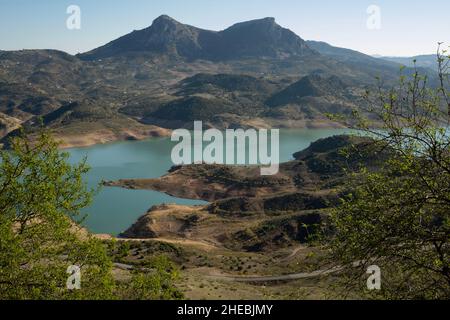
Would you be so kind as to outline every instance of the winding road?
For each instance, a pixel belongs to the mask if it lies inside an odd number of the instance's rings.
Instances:
[[[205,277],[212,280],[216,280],[240,282],[264,282],[287,281],[302,279],[313,278],[334,273],[341,271],[344,267],[339,266],[328,269],[323,269],[310,272],[297,273],[277,276],[238,276],[215,274],[217,275],[206,275]],[[203,242],[184,239],[182,240],[178,239],[178,240],[158,238],[154,239],[136,239],[116,238],[117,241],[160,241],[170,243],[190,245],[198,246],[209,249],[218,249],[212,244]],[[125,270],[133,270],[135,266],[119,263],[114,263],[114,267]],[[294,250],[285,260],[290,260],[302,249],[299,247]]]

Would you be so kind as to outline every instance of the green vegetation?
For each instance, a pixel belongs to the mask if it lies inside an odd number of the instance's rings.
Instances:
[[[443,53],[438,55],[440,86],[436,88],[428,85],[427,78],[416,73],[411,77],[402,77],[399,86],[386,92],[381,89],[374,95],[369,93],[367,97],[371,103],[369,110],[383,126],[377,131],[372,130],[371,122],[359,113],[355,113],[358,123],[356,128],[375,137],[375,146],[380,149],[391,149],[394,153],[379,170],[373,170],[363,166],[346,184],[340,206],[333,210],[331,217],[337,231],[331,245],[333,260],[346,266],[347,284],[364,291],[365,283],[361,279],[370,265],[377,265],[382,269],[382,291],[370,292],[369,297],[404,299],[450,299],[450,139],[449,130],[450,104],[448,88],[449,82],[449,57]],[[358,267],[351,266],[357,261]]]
[[[163,254],[152,259],[147,264],[147,270],[152,270],[149,272],[134,272],[131,281],[127,283],[125,283],[119,292],[122,299],[141,300],[161,300],[182,299],[183,295],[177,288],[173,286],[173,282],[177,279],[179,275],[177,267]]]
[[[168,299],[182,297],[173,285],[173,281],[177,276],[176,270],[167,259],[161,258],[148,266],[148,271],[135,274],[131,282],[116,283],[112,271],[113,262],[105,244],[77,225],[81,221],[80,210],[89,204],[93,195],[93,190],[88,190],[82,178],[89,169],[85,161],[76,165],[68,164],[68,153],[61,153],[58,149],[58,145],[46,131],[42,131],[32,142],[25,134],[11,140],[10,151],[1,151],[0,178],[0,299],[92,299],[136,298]],[[80,268],[81,281],[79,290],[67,290],[66,284],[70,275],[67,271],[69,266],[76,266]],[[128,294],[131,289],[134,295]],[[121,255],[125,254],[122,249]]]

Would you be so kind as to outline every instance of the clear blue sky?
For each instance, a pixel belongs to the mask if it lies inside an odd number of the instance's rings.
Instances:
[[[82,52],[95,48],[129,32],[149,26],[155,18],[162,14],[167,14],[181,22],[212,30],[221,30],[236,22],[265,17],[275,17],[279,24],[292,30],[304,39],[325,41],[335,45],[354,49],[370,54],[405,56],[435,52],[437,42],[441,41],[450,44],[450,0],[368,0],[212,0],[48,0],[0,0],[0,50],[14,50],[26,48],[49,48],[62,50],[72,53]],[[73,3],[81,8],[81,30],[67,30],[66,25],[66,8]],[[381,10],[381,30],[369,30],[366,26],[368,15],[366,11],[369,5],[378,5]]]

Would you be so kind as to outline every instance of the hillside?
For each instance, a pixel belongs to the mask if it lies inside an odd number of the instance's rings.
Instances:
[[[360,107],[365,89],[374,85],[376,75],[381,74],[387,85],[398,78],[400,65],[367,56],[357,52],[328,45],[304,40],[291,31],[278,25],[272,17],[239,23],[221,31],[210,31],[183,24],[167,16],[161,16],[149,27],[126,35],[103,46],[76,56],[54,50],[0,51],[0,111],[2,115],[1,142],[5,143],[8,135],[20,125],[34,128],[41,122],[37,119],[43,116],[44,124],[53,130],[68,146],[110,141],[117,139],[142,138],[167,133],[167,129],[183,127],[191,129],[193,120],[203,120],[208,126],[223,129],[229,127],[332,127],[338,125],[329,121],[326,113],[348,113],[351,109]]]
[[[181,266],[183,292],[190,298],[211,298],[220,299],[241,298],[298,299],[325,298],[335,294],[337,270],[335,263],[325,259],[325,251],[314,242],[318,234],[326,236],[334,233],[329,224],[329,208],[336,203],[343,183],[348,179],[348,174],[357,170],[361,164],[376,171],[389,155],[388,149],[373,144],[373,140],[359,137],[335,136],[314,142],[306,149],[294,155],[294,160],[281,164],[278,175],[262,177],[257,166],[228,166],[203,164],[173,167],[165,176],[154,179],[133,179],[105,182],[105,186],[160,191],[179,197],[208,200],[208,205],[188,206],[169,204],[153,206],[117,238],[119,243],[133,243],[133,250],[120,262],[138,267],[151,256],[157,254],[167,254]],[[167,251],[148,249],[148,244],[158,244]]]
[[[388,155],[388,151],[379,152],[371,139],[343,136],[336,136],[317,141],[305,150],[295,154],[295,160],[281,164],[279,174],[272,176],[260,176],[258,166],[193,165],[173,167],[167,175],[156,179],[135,179],[106,182],[106,186],[154,190],[166,193],[177,197],[205,200],[211,202],[207,206],[178,211],[176,215],[170,214],[159,214],[161,208],[154,208],[141,218],[122,235],[131,238],[184,238],[197,241],[207,240],[233,250],[260,250],[291,245],[296,241],[305,242],[304,229],[299,226],[312,224],[309,228],[315,228],[327,219],[325,209],[337,200],[337,186],[342,185],[348,173],[357,169],[361,163],[373,169],[379,167]],[[239,240],[249,227],[253,235],[248,239],[243,238]],[[351,151],[352,157],[346,157],[342,154],[343,150]],[[218,224],[210,224],[212,216],[222,222]],[[271,241],[283,234],[283,241]],[[161,227],[160,223],[166,224],[171,223],[171,228]],[[280,224],[280,228],[272,227]],[[270,226],[270,230],[263,231]]]
[[[273,57],[301,56],[315,53],[306,46],[305,42],[291,31],[283,28],[276,24],[274,18],[266,18],[236,24],[225,30],[219,32],[201,29],[181,23],[167,16],[163,15],[156,19],[151,26],[145,29],[133,32],[92,51],[79,55],[82,60],[95,60],[130,54],[142,53],[151,54],[165,54],[193,60],[198,59],[218,60],[237,59],[248,57]]]
[[[402,72],[407,75],[411,75],[414,71],[414,66],[413,61],[416,57],[417,61],[416,68],[423,74],[428,75],[432,83],[436,83],[437,80],[434,72],[437,68],[436,63],[436,55],[430,55],[407,58],[391,58],[370,56],[354,50],[343,48],[333,46],[325,42],[315,41],[306,41],[307,45],[323,55],[330,57],[355,68],[357,68],[371,74],[375,77],[379,77],[385,80],[390,79],[393,75],[397,75],[396,79],[397,79],[401,66],[405,66],[407,68]]]
[[[347,86],[337,77],[324,77],[317,75],[312,75],[304,77],[298,81],[272,96],[270,98],[267,102],[268,105],[273,107],[291,104],[297,104],[301,103],[303,98],[308,97],[321,97],[328,96],[337,97],[342,96],[345,91]]]
[[[407,67],[414,67],[414,66],[422,68],[428,68],[432,70],[438,70],[438,63],[437,59],[436,54],[432,54],[428,55],[422,55],[410,57],[387,57],[381,56],[377,58],[388,61],[390,61],[403,65]]]

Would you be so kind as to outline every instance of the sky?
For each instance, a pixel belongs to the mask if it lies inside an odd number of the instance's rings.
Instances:
[[[305,40],[313,40],[324,41],[336,46],[353,49],[369,54],[377,54],[387,56],[411,56],[436,52],[438,42],[450,43],[450,0],[339,0],[157,0],[0,0],[0,50],[39,49],[59,49],[73,54],[88,51],[130,32],[148,27],[159,15],[166,14],[181,22],[211,30],[222,30],[237,22],[267,17],[274,17],[278,24],[293,31]],[[81,9],[80,29],[67,29],[66,22],[70,15],[66,12],[69,5],[76,5]]]

